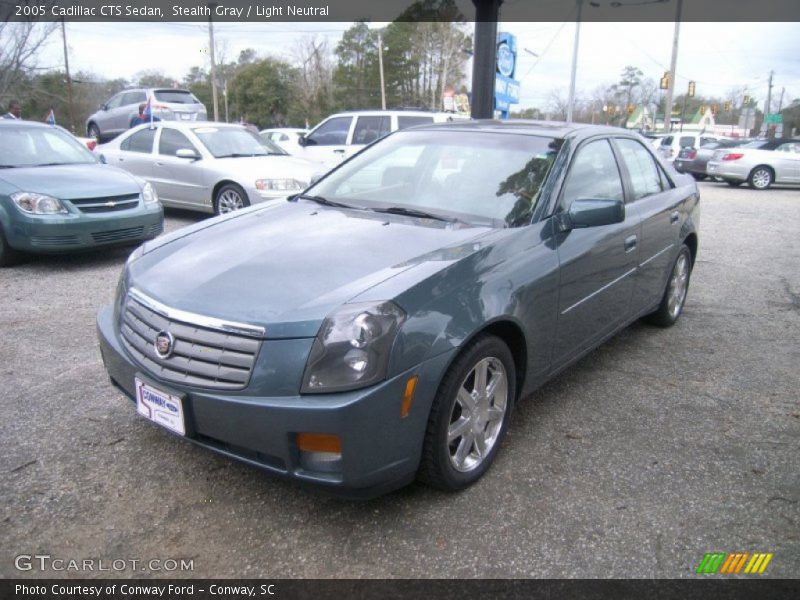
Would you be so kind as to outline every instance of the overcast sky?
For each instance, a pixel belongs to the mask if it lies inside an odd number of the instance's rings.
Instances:
[[[697,81],[697,95],[722,96],[731,88],[745,86],[762,107],[766,96],[769,71],[775,70],[773,94],[776,102],[785,86],[784,104],[800,96],[800,39],[797,23],[682,23],[680,30],[680,45],[677,69],[677,93],[684,92],[689,80]],[[105,78],[131,78],[135,73],[147,69],[157,69],[179,81],[194,65],[207,66],[208,28],[203,23],[67,23],[71,72],[84,71]],[[599,85],[617,82],[621,71],[627,64],[637,67],[656,82],[669,67],[674,27],[673,23],[581,23],[577,91],[588,94]],[[571,23],[501,23],[499,29],[517,35],[520,52],[516,77],[521,80],[521,108],[534,106],[545,109],[550,91],[561,90],[566,96],[576,24]],[[215,23],[216,38],[227,46],[228,60],[235,60],[241,50],[252,47],[261,55],[281,58],[294,62],[292,51],[298,40],[307,37],[328,38],[332,50],[349,23],[249,23]],[[62,36],[57,32],[41,55],[40,66],[63,68]],[[522,49],[539,54],[537,59]]]

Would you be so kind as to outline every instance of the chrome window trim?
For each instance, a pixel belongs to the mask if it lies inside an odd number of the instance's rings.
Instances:
[[[232,321],[228,321],[177,309],[167,306],[151,298],[135,288],[131,288],[128,292],[128,296],[142,305],[167,318],[187,324],[228,333],[261,339],[265,337],[267,330],[263,327]]]

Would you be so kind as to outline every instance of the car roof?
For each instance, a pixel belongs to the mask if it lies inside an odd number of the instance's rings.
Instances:
[[[512,133],[559,138],[564,138],[572,136],[583,138],[601,134],[612,135],[627,135],[633,137],[640,137],[636,131],[611,126],[547,121],[525,120],[457,120],[455,121],[415,127],[414,130],[451,130],[479,132],[506,133]]]
[[[422,116],[449,115],[455,116],[455,113],[448,113],[444,111],[428,111],[420,109],[366,109],[362,110],[346,111],[332,114],[327,117],[323,120],[333,117],[352,116],[369,116],[374,115],[379,116],[383,115],[412,116]]]
[[[9,126],[17,126],[22,125],[27,127],[38,128],[50,128],[55,127],[49,124],[36,121],[32,121],[19,119],[0,119],[0,127]],[[62,130],[61,126],[55,126]]]
[[[245,126],[238,123],[225,123],[210,121],[167,121],[161,120],[150,123],[146,122],[136,127],[141,128],[152,126],[155,127],[166,126],[173,129],[188,130],[202,128],[226,128],[247,129]]]

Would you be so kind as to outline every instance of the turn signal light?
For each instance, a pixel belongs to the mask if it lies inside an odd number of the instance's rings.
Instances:
[[[404,418],[408,416],[413,400],[414,394],[419,378],[415,375],[407,380],[401,407],[401,418]]]
[[[319,473],[332,474],[341,473],[342,469],[341,438],[337,435],[313,433],[296,433],[296,443],[299,450],[300,467],[306,471]]]
[[[311,433],[298,433],[296,439],[298,448],[302,451],[309,452],[320,452],[341,453],[341,441],[339,435]]]
[[[737,160],[745,156],[741,153],[726,153],[722,158],[723,161],[730,161]]]

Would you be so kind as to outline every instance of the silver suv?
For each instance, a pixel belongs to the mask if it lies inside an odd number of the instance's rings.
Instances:
[[[161,120],[203,121],[207,120],[207,109],[189,90],[166,88],[141,88],[120,92],[114,96],[87,119],[86,126],[87,136],[101,141],[113,138],[129,128],[131,121],[138,113],[138,107],[150,97],[153,115]]]

